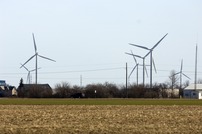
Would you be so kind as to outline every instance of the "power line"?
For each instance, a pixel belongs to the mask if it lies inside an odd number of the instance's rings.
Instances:
[[[71,73],[84,72],[90,72],[103,71],[117,70],[124,69],[124,67],[119,67],[115,68],[108,68],[96,69],[82,70],[75,70],[67,71],[53,72],[39,72],[42,74],[53,74],[66,73]]]
[[[117,70],[124,69],[124,67],[117,67],[115,68],[106,68],[94,69],[80,70],[75,70],[67,71],[63,71],[53,72],[55,71],[51,72],[40,72],[40,74],[56,74],[65,73],[69,73],[84,72],[89,72],[104,71]],[[21,75],[19,74],[23,75],[27,73],[25,73],[0,73],[0,75]]]

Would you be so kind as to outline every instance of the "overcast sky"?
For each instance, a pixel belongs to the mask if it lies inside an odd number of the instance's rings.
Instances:
[[[202,47],[202,0],[0,0],[0,46],[1,50],[0,54],[1,58],[0,75],[0,80],[5,80],[10,85],[18,86],[21,77],[26,84],[27,71],[19,66],[26,61],[35,53],[32,37],[32,33],[34,33],[39,54],[57,61],[53,62],[39,58],[37,66],[42,68],[38,70],[38,83],[49,83],[53,88],[57,83],[68,82],[74,85],[80,85],[80,76],[82,76],[82,85],[93,83],[102,83],[106,81],[121,84],[125,84],[125,64],[128,63],[129,69],[129,73],[135,65],[133,58],[125,54],[131,50],[136,54],[141,56],[145,55],[148,51],[128,45],[128,43],[133,43],[145,46],[151,48],[168,32],[168,36],[153,50],[153,57],[155,61],[157,70],[157,74],[153,73],[153,82],[163,82],[167,81],[171,70],[180,71],[181,61],[183,58],[183,72],[191,78],[190,83],[194,82],[194,68],[195,47],[198,42],[198,78],[202,78],[202,61],[201,57]],[[30,70],[35,69],[35,58],[25,65]],[[131,84],[136,81],[136,73],[134,72],[130,79]],[[142,68],[139,68],[139,81],[142,82]],[[32,71],[32,82],[35,82],[35,73]],[[149,57],[146,57],[146,63],[149,64]],[[141,59],[137,59],[139,63],[143,63]],[[149,84],[149,76],[145,81]],[[188,80],[183,76],[183,81]]]

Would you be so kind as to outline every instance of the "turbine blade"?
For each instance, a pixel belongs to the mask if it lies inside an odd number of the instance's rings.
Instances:
[[[136,60],[135,56],[132,57],[134,58],[136,64],[137,64],[137,60]],[[133,53],[131,49],[131,53],[134,55],[134,54]]]
[[[142,59],[144,58],[138,55],[136,55],[129,53],[126,52],[125,54],[134,56],[139,58],[143,58]]]
[[[34,45],[35,51],[36,54],[37,52],[37,48],[35,40],[34,33],[32,33]]]
[[[183,73],[182,74],[189,79],[192,79]]]
[[[27,75],[27,82],[25,83],[30,84],[28,83],[29,79]]]
[[[154,68],[156,74],[157,72],[155,64],[153,57],[152,59],[153,64]]]
[[[31,72],[35,71],[37,70],[35,69],[31,70],[29,71]],[[42,69],[40,67],[38,68],[37,69]]]
[[[27,84],[31,84],[29,82],[30,76],[30,72],[28,72],[27,79]]]
[[[129,45],[135,46],[141,48],[148,50],[151,50],[149,48],[142,46],[134,44],[129,43]]]
[[[45,57],[44,56],[38,55],[40,57],[51,61],[56,62],[55,60]]]
[[[125,52],[125,54],[130,55],[134,56],[133,55],[133,54]]]
[[[174,74],[172,75],[174,76],[181,73],[182,72],[179,72]]]
[[[160,39],[151,49],[152,50],[165,38],[168,34],[167,32],[167,34],[163,36],[164,37]]]
[[[152,51],[151,49],[144,57],[144,58],[148,56]]]
[[[20,65],[23,67],[28,71],[30,71],[22,64]]]
[[[130,77],[137,66],[137,64],[132,70],[129,76],[128,77],[129,79]]]
[[[180,72],[182,72],[183,64],[183,58],[181,61],[181,67]]]
[[[148,77],[148,74],[146,66],[144,66],[147,77]]]
[[[34,55],[23,64],[20,68],[21,68],[27,63],[34,57],[36,56],[36,54]]]

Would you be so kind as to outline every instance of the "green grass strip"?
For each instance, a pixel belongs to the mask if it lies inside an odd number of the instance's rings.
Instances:
[[[202,100],[190,99],[31,99],[25,98],[27,99],[15,98],[1,98],[0,101],[0,105],[202,105]]]

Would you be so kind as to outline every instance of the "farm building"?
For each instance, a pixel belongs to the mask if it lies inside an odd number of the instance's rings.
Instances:
[[[202,84],[196,84],[196,90],[195,88],[195,84],[192,84],[190,85],[183,90],[183,94],[184,98],[189,98],[198,99],[202,99]]]
[[[19,98],[20,97],[24,97],[39,98],[44,98],[51,97],[52,95],[52,88],[48,85],[50,84],[36,84],[38,85],[34,84],[23,84],[20,88],[20,85],[17,90]]]

